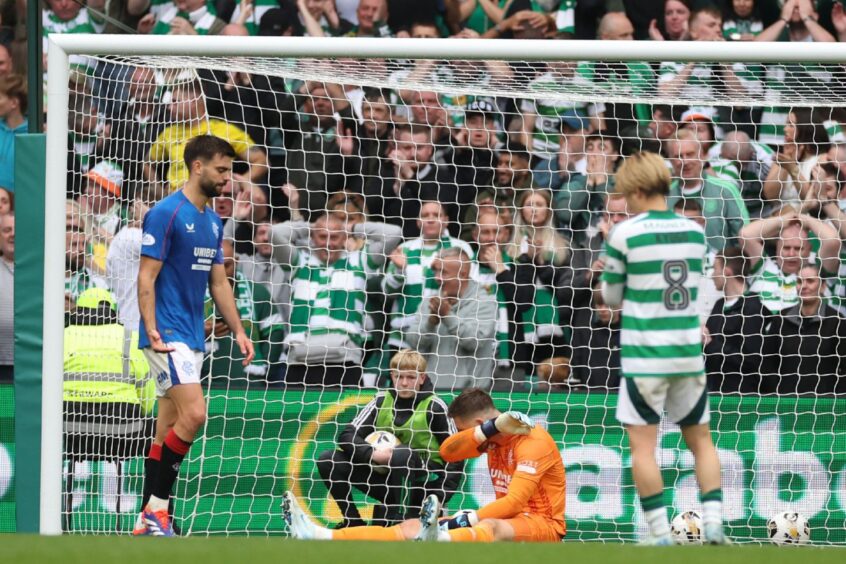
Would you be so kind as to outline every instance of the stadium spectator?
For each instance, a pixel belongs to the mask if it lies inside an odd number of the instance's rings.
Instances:
[[[304,85],[300,99],[300,122],[295,129],[282,131],[286,151],[285,164],[287,171],[286,182],[296,188],[299,205],[298,211],[306,217],[316,216],[325,209],[326,201],[330,195],[343,189],[346,181],[345,171],[357,171],[356,163],[346,164],[349,159],[344,153],[352,154],[352,146],[342,150],[341,141],[352,142],[350,137],[342,134],[345,121],[354,121],[350,105],[340,85],[321,82],[309,82]]]
[[[450,125],[450,117],[441,100],[441,96],[436,91],[410,91],[400,90],[396,93],[399,97],[397,101],[397,116],[406,115],[409,121],[415,124],[421,124],[428,125],[432,130],[432,139],[435,149],[435,155],[434,160],[438,160],[441,155],[449,150],[452,136]]]
[[[297,128],[299,124],[295,97],[288,93],[285,81],[282,77],[251,73],[245,69],[239,72],[222,70],[200,69],[198,73],[205,96],[209,116],[231,123],[244,130],[257,145],[265,147],[270,157],[279,162],[274,166],[281,166],[284,156],[283,147],[274,145],[281,145],[278,129],[285,130],[292,130]],[[244,172],[240,168],[237,172]]]
[[[290,281],[287,275],[280,266],[272,261],[272,247],[270,240],[272,224],[267,222],[256,222],[253,232],[252,247],[253,253],[236,253],[236,264],[239,272],[245,279],[254,284],[261,284],[270,292],[271,300],[270,302],[282,317],[283,324],[289,320],[290,308]]]
[[[472,242],[475,249],[475,259],[478,265],[475,278],[489,293],[496,296],[497,304],[495,337],[496,341],[496,360],[499,368],[510,369],[512,358],[511,342],[508,337],[516,332],[513,322],[516,318],[516,302],[509,303],[497,283],[497,276],[500,265],[511,264],[511,259],[505,254],[511,237],[513,224],[505,222],[505,217],[494,208],[486,208],[481,210],[472,230]],[[527,307],[531,300],[526,300],[523,308]]]
[[[27,110],[28,99],[26,82],[23,76],[15,75],[0,76],[0,186],[14,193],[15,185],[15,136],[28,131],[28,121],[24,116]]]
[[[106,116],[102,109],[102,102],[91,90],[92,80],[82,73],[73,72],[69,81],[69,106],[70,110],[68,144],[68,197],[77,197],[84,188],[85,173],[105,154],[106,143],[110,135],[110,126]]]
[[[762,191],[763,197],[774,205],[791,206],[796,210],[800,210],[801,202],[805,197],[811,170],[821,154],[826,153],[829,149],[829,137],[821,119],[827,112],[823,113],[806,108],[793,108],[788,112],[783,131],[783,140],[774,158],[773,164],[763,184]]]
[[[351,37],[389,37],[393,34],[387,24],[389,15],[387,0],[359,0],[356,12],[357,23],[354,24],[342,19],[338,28],[333,30],[333,35]]]
[[[253,344],[255,355],[249,365],[243,366],[244,355],[226,323],[215,309],[211,295],[206,294],[205,307],[205,317],[206,355],[202,370],[215,382],[224,382],[228,385],[237,380],[247,380],[265,383],[272,381],[276,376],[282,351],[283,327],[281,315],[272,305],[269,291],[263,285],[253,283],[237,270],[233,243],[224,240],[223,248],[223,263],[228,281],[232,287],[236,306],[245,332]]]
[[[220,195],[214,198],[213,204],[214,210],[218,215],[224,224],[224,229],[230,223],[232,223],[232,218],[234,206],[234,196],[235,184],[232,182],[228,182],[221,190]]]
[[[431,266],[442,249],[457,247],[462,249],[469,257],[473,258],[473,253],[469,245],[465,242],[450,236],[447,229],[449,220],[443,205],[436,201],[424,201],[421,205],[420,215],[418,222],[420,237],[405,241],[390,254],[382,286],[387,301],[392,302],[390,318],[391,333],[387,345],[393,350],[407,348],[408,344],[403,341],[403,333],[410,325],[422,301],[438,293],[438,289]]]
[[[88,0],[86,4],[93,22],[103,26],[102,34],[132,34],[150,6],[150,0],[128,0],[124,2],[114,2],[107,0]],[[156,5],[162,5],[161,0]]]
[[[324,0],[296,0],[296,2],[288,2],[289,5],[295,6],[296,14],[292,19],[295,23],[293,35],[322,37],[331,34],[331,30],[340,28],[340,19],[335,7],[335,3]],[[281,10],[287,10],[284,6]],[[281,14],[273,17],[281,17]]]
[[[432,264],[432,268],[439,293],[421,301],[419,308],[405,334],[405,341],[424,356],[429,367],[429,373],[435,387],[454,390],[472,386],[485,387],[490,385],[494,365],[497,301],[494,295],[471,277],[472,265],[470,257],[459,246],[442,250]]]
[[[815,255],[825,272],[838,272],[841,242],[836,229],[822,220],[787,209],[783,214],[748,223],[740,232],[741,247],[750,264],[750,291],[759,295],[766,308],[775,314],[798,303],[797,283],[800,267],[811,255],[810,231],[821,244]],[[775,239],[773,256],[766,246]]]
[[[4,289],[0,294],[0,382],[9,382],[13,380],[14,370],[14,283],[15,249],[15,218],[14,213],[0,213],[0,285]]]
[[[628,218],[625,200],[622,195],[615,193],[608,193],[604,199],[604,209],[594,231],[592,228],[580,245],[572,244],[572,254],[569,266],[555,285],[558,302],[561,306],[577,310],[590,303],[594,296],[588,296],[585,291],[592,291],[595,282],[604,269],[606,254],[605,244],[611,231],[615,226]]]
[[[149,208],[140,200],[136,200],[129,206],[126,225],[117,232],[108,248],[105,264],[106,279],[107,285],[116,302],[120,323],[131,330],[137,330],[139,325],[140,317],[137,295],[137,280],[142,242],[142,233],[141,229],[143,218]]]
[[[513,69],[504,61],[485,60],[481,61],[461,60],[440,61],[433,59],[421,59],[410,69],[403,69],[393,73],[388,80],[406,79],[411,82],[436,85],[446,89],[459,88],[465,92],[511,79],[514,75]],[[443,125],[461,126],[463,118],[464,108],[469,103],[483,97],[473,95],[448,93],[439,95],[441,104],[449,114],[450,122]],[[397,93],[405,104],[409,105],[417,101],[413,91],[401,90]],[[478,37],[472,30],[465,29],[453,37],[460,38]],[[430,123],[434,120],[430,119],[422,123]]]
[[[322,8],[314,5],[321,3],[310,0],[297,0],[298,10],[307,35],[315,37],[331,36],[352,37],[391,37],[393,33],[387,23],[389,17],[387,0],[359,0],[355,12],[355,23],[339,17],[333,1],[322,1]]]
[[[9,45],[0,41],[0,78],[8,76],[15,72],[13,56]]]
[[[570,256],[570,245],[566,238],[556,232],[552,207],[552,193],[545,190],[529,190],[522,191],[517,202],[517,208],[511,242],[507,254],[514,260],[526,254],[539,264],[549,264],[559,268],[568,263]]]
[[[586,174],[587,161],[585,155],[586,136],[588,132],[589,125],[588,121],[581,118],[572,111],[568,111],[561,116],[559,144],[558,152],[549,159],[536,159],[536,163],[533,168],[534,182],[536,186],[550,189],[554,191],[573,179],[575,175]]]
[[[271,189],[266,185],[252,183],[246,180],[234,180],[236,194],[230,220],[224,226],[224,239],[234,242],[236,252],[252,254],[252,242],[255,224],[271,221]]]
[[[717,250],[709,247],[704,257],[702,265],[702,275],[699,279],[698,293],[696,301],[698,314],[703,325],[710,314],[716,301],[723,297],[722,293],[718,290],[713,279],[714,265]],[[703,213],[702,207],[698,200],[681,198],[676,200],[673,209],[676,214],[683,216],[693,221],[705,230],[707,226]]]
[[[545,72],[530,82],[526,89],[542,97],[523,100],[520,105],[523,128],[523,136],[521,140],[537,159],[552,159],[557,156],[561,148],[562,134],[562,122],[566,121],[568,126],[575,130],[586,128],[595,131],[602,128],[605,106],[601,102],[589,103],[562,101],[554,98],[544,99],[541,93],[555,89],[557,84],[566,82],[582,89],[589,90],[594,87],[588,78],[578,71],[577,63],[568,61],[547,62]]]
[[[723,4],[723,24],[722,28],[723,36],[726,40],[737,41],[753,41],[764,29],[764,25],[760,15],[759,0],[731,0]]]
[[[752,140],[746,132],[737,130],[728,133],[711,148],[708,154],[708,160],[712,169],[720,177],[737,182],[745,205],[751,217],[757,219],[766,215],[765,204],[763,197],[763,183],[767,179],[774,162],[775,154],[772,148],[757,141]]]
[[[736,62],[731,64],[719,63],[715,64],[664,62],[659,66],[658,87],[659,93],[664,96],[692,98],[699,100],[718,100],[718,92],[725,91],[728,95],[741,97],[760,96],[763,92],[763,84],[754,67],[742,62]],[[722,15],[718,8],[711,6],[698,9],[690,14],[689,33],[691,41],[722,41]],[[738,123],[751,122],[751,116],[748,109],[742,110],[735,108],[715,108],[715,122],[719,124],[725,122]]]
[[[802,208],[803,213],[815,215],[827,221],[836,229],[841,241],[839,268],[835,271],[826,271],[825,281],[828,287],[828,304],[842,315],[846,309],[846,245],[842,245],[846,237],[846,215],[842,203],[846,197],[843,188],[843,181],[840,177],[840,169],[837,163],[829,160],[828,155],[822,155],[816,166],[812,169],[809,186]]]
[[[363,188],[368,179],[380,174],[381,159],[388,151],[393,136],[394,116],[387,91],[380,89],[370,89],[365,91],[361,109],[361,124],[349,133],[354,146],[350,152],[359,161],[358,170],[353,171],[355,175],[347,180],[345,189],[363,194]]]
[[[390,361],[391,386],[368,403],[338,435],[337,448],[322,452],[317,461],[317,467],[323,481],[341,511],[342,521],[338,528],[361,526],[365,524],[352,498],[352,487],[379,502],[374,507],[372,524],[388,526],[416,516],[424,498],[431,493],[444,502],[448,501],[459,487],[463,463],[445,464],[438,451],[441,444],[456,431],[453,422],[447,415],[447,405],[434,393],[423,355],[408,349],[395,352]],[[387,432],[398,438],[397,446],[372,445],[365,440],[374,432]]]
[[[570,178],[570,181],[560,187],[555,193],[554,206],[558,227],[566,231],[571,239],[581,245],[586,237],[586,229],[591,225],[596,223],[596,212],[602,209],[603,198],[606,194],[614,192],[614,172],[620,159],[618,139],[607,136],[603,131],[587,136],[585,145],[586,163],[585,174]]]
[[[87,172],[84,191],[78,201],[89,224],[92,236],[91,245],[102,244],[106,249],[118,231],[125,223],[127,218],[127,209],[121,203],[124,174],[120,166],[113,162],[105,160],[99,162]]]
[[[90,236],[85,214],[77,202],[68,201],[66,205],[66,264],[65,287],[65,311],[73,311],[76,306],[76,302],[82,292],[92,287],[101,288],[108,288],[107,282],[100,273],[94,269],[92,258],[87,252]]]
[[[581,62],[577,69],[577,74],[605,93],[643,96],[654,89],[655,81],[655,73],[651,66],[644,62]],[[648,124],[651,118],[649,105],[640,103],[632,104],[617,102],[604,104],[605,109],[601,126],[612,136],[623,138],[634,136],[639,126]],[[605,14],[599,22],[597,29],[598,39],[605,41],[633,40],[634,28],[631,22],[624,13],[611,11]]]
[[[468,28],[464,28],[458,35],[466,34],[470,37],[517,39],[542,39],[551,38],[556,32],[556,23],[551,16],[536,9],[536,5],[520,2],[515,2],[507,7],[504,19],[494,26],[487,29],[482,35]]]
[[[455,175],[457,205],[456,218],[464,218],[478,197],[479,187],[493,186],[497,160],[497,150],[501,144],[498,139],[497,135],[501,128],[499,123],[501,114],[493,103],[482,99],[471,102],[465,109],[463,126],[454,134],[454,151],[445,159],[452,164]]]
[[[9,191],[5,188],[0,187],[0,215],[14,212],[14,192]]]
[[[824,285],[820,276],[820,266],[807,262],[798,272],[797,281],[798,302],[782,311],[764,328],[765,374],[765,390],[774,391],[779,394],[796,394],[817,397],[825,394],[846,394],[846,320],[824,302],[823,291]]]
[[[747,261],[738,247],[730,247],[718,253],[715,259],[713,278],[716,288],[725,295],[715,303],[706,323],[705,356],[710,390],[725,393],[760,393],[763,344],[763,331],[772,314],[766,308],[758,295],[749,292],[746,281],[747,273]]]
[[[620,338],[621,320],[620,309],[610,307],[605,303],[598,286],[598,275],[591,290],[592,300],[589,307],[574,308],[571,325],[572,331],[570,342],[570,372],[569,379],[560,383],[570,386],[586,387],[590,391],[612,392],[619,388],[620,380]]]
[[[704,153],[709,153],[717,137],[723,138],[721,132],[718,135],[713,119],[713,115],[710,108],[691,107],[681,115],[679,129],[691,131],[699,142]]]
[[[43,54],[48,53],[48,46],[47,39],[49,34],[68,33],[99,33],[103,31],[104,25],[94,19],[85,4],[69,0],[46,0],[46,6],[43,10],[42,24],[43,30]],[[71,65],[91,66],[92,71],[96,64],[88,58],[75,56],[70,58]]]
[[[782,6],[780,18],[767,27],[754,37],[756,41],[781,41],[785,40],[803,42],[809,41],[824,42],[835,42],[836,38],[819,23],[819,15],[816,10],[813,0],[785,0]]]
[[[671,210],[679,199],[694,200],[698,203],[704,217],[707,242],[710,249],[716,250],[737,244],[737,239],[742,227],[748,222],[748,213],[737,187],[734,183],[715,177],[704,168],[707,163],[700,143],[691,131],[679,131],[674,140],[667,145],[667,155],[671,163],[674,177],[668,202]]]
[[[171,119],[167,104],[162,102],[161,92],[153,69],[145,67],[137,67],[132,71],[127,88],[127,100],[118,105],[108,120],[108,134],[101,155],[116,161],[123,169],[127,186],[126,194],[131,197],[137,196],[148,188],[144,179],[143,166],[151,145]]]
[[[525,190],[532,188],[533,184],[532,157],[523,145],[512,141],[504,147],[500,148],[496,154],[496,164],[492,186],[478,186],[475,204],[466,208],[461,226],[461,239],[472,240],[472,232],[478,216],[485,211],[492,211],[501,215],[506,225],[513,224],[516,211],[516,198]]]
[[[764,106],[761,117],[758,140],[766,144],[777,145],[787,144],[792,142],[785,139],[785,126],[790,110],[790,103],[783,98],[785,94],[801,89],[804,93],[803,100],[824,100],[834,78],[825,65],[813,64],[778,64],[772,63],[765,66],[765,98],[772,106]],[[787,41],[799,43],[816,42],[832,42],[836,40],[832,34],[817,22],[818,17],[812,0],[787,0],[783,3],[780,17],[755,37],[755,41]]]
[[[370,222],[356,226],[354,233],[365,232],[369,246],[353,253],[347,250],[348,235],[344,221],[333,214],[323,214],[312,224],[301,222],[286,222],[272,227],[273,261],[291,274],[291,305],[290,328],[285,340],[287,355],[286,383],[290,385],[323,386],[355,386],[360,383],[362,371],[366,291],[367,279],[385,263],[387,257],[401,241],[401,230],[396,226]],[[300,248],[296,243],[311,232],[311,248]]]
[[[219,35],[226,25],[225,21],[217,17],[214,3],[207,0],[174,0],[163,2],[154,2],[156,9],[142,18],[139,23],[139,31],[159,35]]]
[[[651,20],[649,26],[649,35],[650,39],[660,41],[666,40],[675,41],[685,40],[689,38],[688,28],[691,15],[691,2],[688,0],[664,0],[664,6],[663,17],[660,25],[657,19]]]
[[[417,224],[421,201],[439,201],[444,205],[451,222],[450,228],[453,235],[458,233],[457,189],[454,183],[455,174],[452,166],[434,161],[434,150],[431,128],[425,125],[396,123],[394,127],[394,143],[382,163],[382,174],[367,180],[364,187],[364,192],[368,214],[372,217],[401,227],[405,239],[420,236]]]
[[[267,173],[267,156],[264,149],[256,145],[250,137],[241,129],[227,122],[214,118],[209,118],[206,109],[205,99],[200,84],[194,80],[178,84],[173,90],[170,110],[173,123],[165,128],[157,137],[150,148],[148,157],[150,162],[144,164],[146,178],[151,181],[166,181],[170,191],[179,190],[188,178],[188,168],[183,158],[185,146],[190,139],[199,135],[208,134],[225,138],[235,148],[238,158],[248,163],[247,177],[253,181],[260,181]]]

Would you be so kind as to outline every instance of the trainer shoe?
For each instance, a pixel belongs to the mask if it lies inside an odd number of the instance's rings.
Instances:
[[[668,535],[656,536],[650,536],[638,543],[643,546],[673,546],[675,543],[671,535],[667,534]]]
[[[702,538],[704,544],[715,545],[726,545],[731,543],[726,536],[722,524],[718,523],[708,523],[703,525]]]
[[[315,539],[322,540],[331,539],[332,535],[331,530],[320,527],[310,520],[300,506],[292,492],[286,491],[283,496],[282,508],[283,518],[288,526],[290,534],[293,538],[305,540]]]
[[[132,533],[133,536],[145,536],[149,534],[148,529],[143,519],[143,512],[140,512],[136,520]]]
[[[414,540],[419,541],[437,541],[439,532],[438,519],[441,513],[441,504],[437,496],[432,494],[427,497],[422,504],[419,517],[420,529]]]
[[[147,529],[147,535],[156,536],[173,537],[174,534],[170,524],[170,519],[167,509],[153,511],[149,505],[143,510],[142,518]]]

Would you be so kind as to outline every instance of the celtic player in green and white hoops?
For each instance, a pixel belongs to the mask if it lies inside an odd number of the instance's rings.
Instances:
[[[621,360],[622,376],[616,418],[626,426],[632,454],[632,473],[650,533],[647,544],[668,545],[673,543],[666,508],[663,501],[663,479],[655,457],[660,418],[665,409],[669,418],[680,426],[686,443],[694,456],[703,509],[703,541],[712,544],[726,544],[722,523],[722,495],[720,483],[720,465],[709,429],[710,419],[699,316],[696,309],[697,293],[707,247],[704,230],[693,221],[668,210],[667,201],[671,178],[663,159],[655,153],[641,152],[628,157],[616,174],[616,188],[626,199],[628,211],[635,216],[614,227],[606,244],[607,256],[601,293],[610,307],[622,306]]]

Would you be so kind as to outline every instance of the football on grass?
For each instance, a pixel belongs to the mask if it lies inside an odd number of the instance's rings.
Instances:
[[[702,522],[700,514],[696,511],[686,511],[677,515],[673,520],[671,524],[671,533],[674,539],[677,544],[702,544],[702,538],[701,534]]]
[[[772,543],[777,545],[806,544],[810,541],[810,527],[808,521],[802,514],[794,512],[787,511],[777,513],[770,518],[767,523],[767,527],[769,539]]]

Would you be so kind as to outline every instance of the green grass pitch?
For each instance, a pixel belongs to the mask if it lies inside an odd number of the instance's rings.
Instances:
[[[839,548],[747,546],[713,547],[691,546],[650,548],[619,544],[569,543],[536,545],[507,543],[489,544],[401,543],[296,541],[283,538],[258,538],[232,537],[163,539],[96,536],[41,537],[29,535],[0,535],[0,562],[20,564],[33,563],[110,563],[129,564],[134,563],[177,562],[207,564],[257,564],[266,562],[278,564],[326,563],[331,564],[461,564],[466,562],[488,564],[558,563],[597,564],[647,564],[679,562],[685,564],[793,564],[802,560],[816,564],[842,564],[846,559],[846,550]]]

